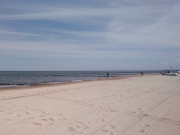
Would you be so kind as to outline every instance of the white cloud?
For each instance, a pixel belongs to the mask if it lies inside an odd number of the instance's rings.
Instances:
[[[0,30],[0,34],[5,35],[19,36],[30,36],[41,37],[43,36],[39,34],[35,34],[33,33],[34,34],[29,33],[19,32],[10,31],[6,30]]]

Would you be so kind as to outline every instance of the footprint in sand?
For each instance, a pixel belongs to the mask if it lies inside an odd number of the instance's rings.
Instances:
[[[67,120],[64,116],[63,119],[63,120]]]
[[[148,124],[144,125],[147,127],[150,127],[150,125]]]
[[[159,118],[159,120],[169,121],[168,120],[170,119],[166,118]]]
[[[105,120],[103,119],[100,120],[103,122],[105,122]]]
[[[113,132],[111,132],[107,130],[102,130],[102,132],[107,133],[109,133],[109,135],[113,135]]]
[[[110,132],[107,130],[102,130],[102,132],[106,133]]]
[[[61,114],[59,114],[59,116],[64,116]]]
[[[20,117],[22,116],[18,114],[15,116]]]
[[[49,120],[54,121],[56,121],[52,118],[49,118]]]
[[[40,126],[42,126],[42,124],[40,123],[34,122],[33,124]]]
[[[12,121],[12,119],[3,119],[7,121]]]
[[[55,125],[55,123],[49,123],[49,125]]]
[[[73,127],[69,127],[68,131],[69,130],[70,131],[74,131],[75,133],[76,129]]]
[[[110,110],[110,112],[117,112],[117,110]]]
[[[83,125],[84,129],[89,129],[89,127],[85,125]]]
[[[150,115],[146,114],[143,114],[140,116],[144,117],[148,117]]]
[[[146,132],[144,130],[140,130],[141,134],[142,133]]]
[[[74,121],[77,123],[83,124],[83,122],[79,121]]]
[[[79,129],[81,127],[77,126],[75,126]]]
[[[111,128],[115,129],[116,127],[114,125],[110,125]]]
[[[41,119],[41,120],[45,121],[49,121],[46,119]]]

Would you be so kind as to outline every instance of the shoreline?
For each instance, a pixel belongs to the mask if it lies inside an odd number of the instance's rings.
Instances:
[[[0,87],[0,93],[1,91],[10,90],[16,90],[36,88],[47,87],[57,86],[70,85],[68,84],[82,83],[86,82],[101,81],[116,80],[127,79],[125,78],[136,77],[147,76],[156,75],[160,75],[157,73],[155,73],[153,74],[136,75],[128,75],[116,77],[105,77],[92,80],[88,80],[74,81],[65,82],[49,83],[40,83],[27,85],[21,86],[5,87]]]
[[[73,81],[65,82],[49,83],[41,83],[33,84],[22,86],[5,87],[0,87],[0,93],[1,91],[12,90],[16,90],[27,89],[40,88],[47,87],[60,86],[72,84],[81,83],[87,82],[102,81],[115,80],[126,79],[126,78],[139,76],[141,75],[126,75],[128,76],[114,77],[99,78],[94,80],[89,80]]]
[[[21,71],[17,72],[14,71],[10,72],[1,72],[0,70],[0,81],[1,79],[0,86],[0,90],[5,89],[9,89],[29,87],[36,86],[47,85],[62,84],[67,83],[80,82],[96,80],[102,80],[111,78],[131,76],[136,76],[140,75],[140,72],[134,71],[125,72],[123,71],[114,71],[110,72],[100,71],[82,71],[73,72],[75,71],[69,72],[58,71],[40,72],[32,72],[34,71],[25,72]],[[148,71],[146,72],[143,73],[149,75],[154,74],[159,74],[159,72],[157,71]],[[108,73],[110,74],[108,78],[106,75]]]

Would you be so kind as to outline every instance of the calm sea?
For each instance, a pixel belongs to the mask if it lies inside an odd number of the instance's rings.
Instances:
[[[140,74],[141,71],[0,71],[0,88],[9,87],[17,87],[30,85],[41,84],[58,83],[71,82],[75,82],[89,80],[94,80],[104,78],[106,77],[107,73],[109,73],[109,77],[118,77],[132,75],[136,75]],[[143,71],[146,74],[159,73],[162,71]]]

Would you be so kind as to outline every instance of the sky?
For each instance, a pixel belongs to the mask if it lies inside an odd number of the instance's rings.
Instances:
[[[173,68],[174,69],[180,69],[180,0],[29,0],[0,0],[0,71],[23,71],[46,70],[51,71],[88,70],[160,70]]]

